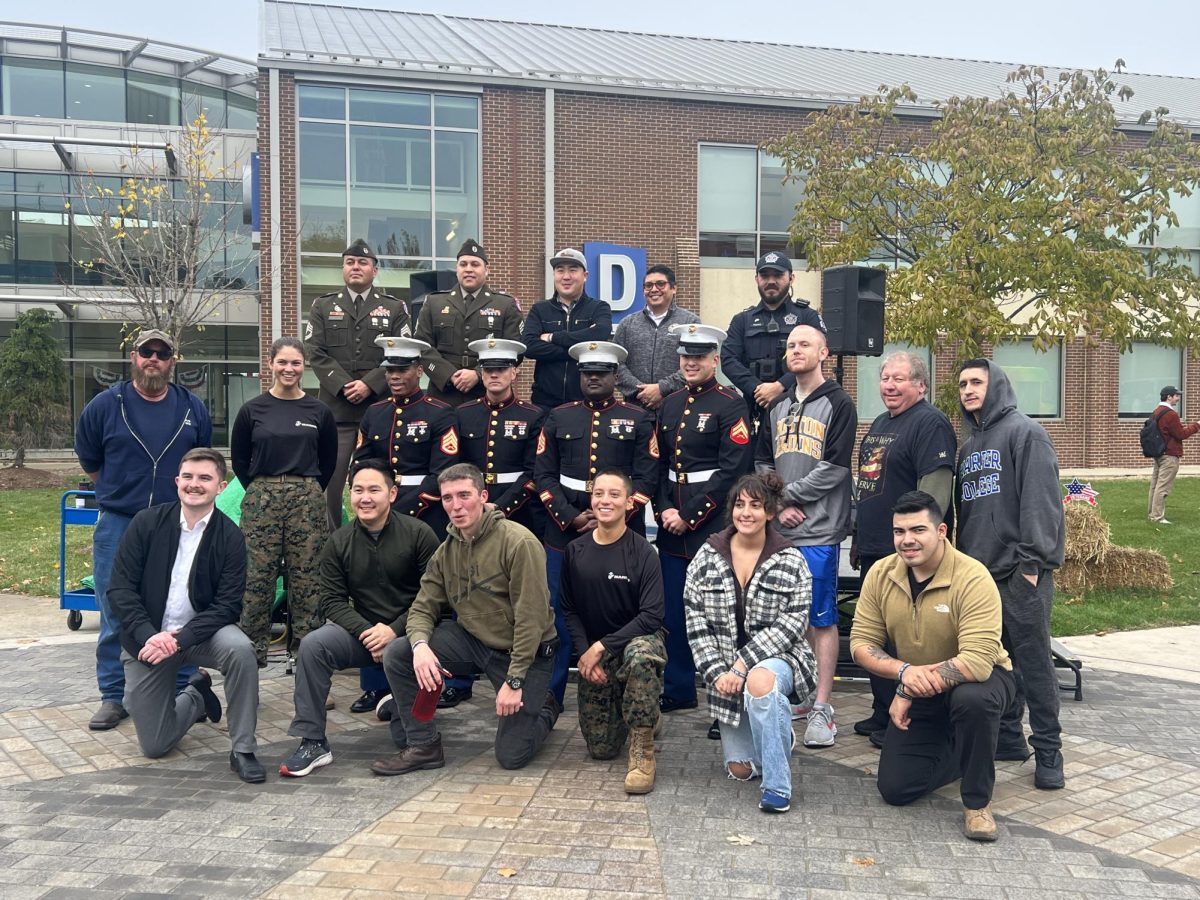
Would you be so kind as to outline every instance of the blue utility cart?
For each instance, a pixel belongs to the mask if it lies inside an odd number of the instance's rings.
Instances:
[[[67,526],[72,525],[95,527],[99,516],[99,510],[95,502],[95,492],[84,490],[68,490],[61,496],[60,517],[60,560],[59,567],[60,609],[68,611],[67,627],[74,632],[82,626],[82,611],[99,611],[94,590],[83,588],[68,591],[66,556],[67,544]],[[79,500],[83,500],[84,506],[76,505]]]

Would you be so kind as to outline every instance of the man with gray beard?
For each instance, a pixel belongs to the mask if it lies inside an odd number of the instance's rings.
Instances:
[[[97,678],[102,703],[88,724],[91,730],[110,730],[129,715],[124,706],[125,676],[121,659],[120,622],[107,601],[107,590],[118,545],[136,512],[178,498],[174,480],[184,456],[192,448],[212,445],[212,421],[201,399],[169,380],[175,363],[175,342],[164,332],[151,329],[137,334],[130,354],[131,380],[116,383],[92,399],[83,410],[76,428],[75,448],[81,467],[95,486],[100,515],[93,536],[93,579],[101,620],[97,649]],[[186,666],[178,675],[184,685],[196,669]]]

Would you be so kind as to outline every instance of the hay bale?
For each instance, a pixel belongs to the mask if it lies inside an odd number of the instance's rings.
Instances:
[[[1094,585],[1112,589],[1131,588],[1148,588],[1166,591],[1173,585],[1168,561],[1162,553],[1150,549],[1113,546],[1106,552],[1103,563],[1093,566],[1090,574]]]
[[[1054,574],[1054,586],[1057,591],[1072,594],[1082,594],[1089,590],[1092,586],[1088,565],[1072,560],[1067,560]]]
[[[1101,515],[1098,508],[1081,502],[1073,502],[1066,505],[1066,535],[1065,558],[1069,561],[1097,564],[1102,563],[1111,548],[1111,528]]]

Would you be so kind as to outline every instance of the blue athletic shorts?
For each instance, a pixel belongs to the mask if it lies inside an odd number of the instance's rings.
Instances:
[[[837,598],[837,583],[839,564],[839,545],[823,545],[821,546],[802,546],[798,547],[805,558],[812,577],[812,602],[810,614],[810,627],[835,627],[838,623]]]

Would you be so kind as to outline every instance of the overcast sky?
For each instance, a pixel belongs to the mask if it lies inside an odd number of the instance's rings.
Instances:
[[[675,2],[612,0],[591,4],[567,4],[559,0],[468,2],[461,0],[369,0],[361,6],[463,15],[482,15],[493,18],[663,33],[779,42],[801,45],[908,53],[1084,68],[1111,67],[1117,58],[1125,59],[1128,71],[1200,77],[1200,56],[1195,45],[1200,17],[1196,0],[1121,0],[1007,0],[987,4],[961,0],[919,0],[913,3],[855,0],[817,3]],[[144,0],[98,3],[93,0],[48,0],[39,4],[7,8],[3,17],[11,21],[74,26],[151,38],[253,59],[257,53],[257,0],[207,0],[195,4]]]

